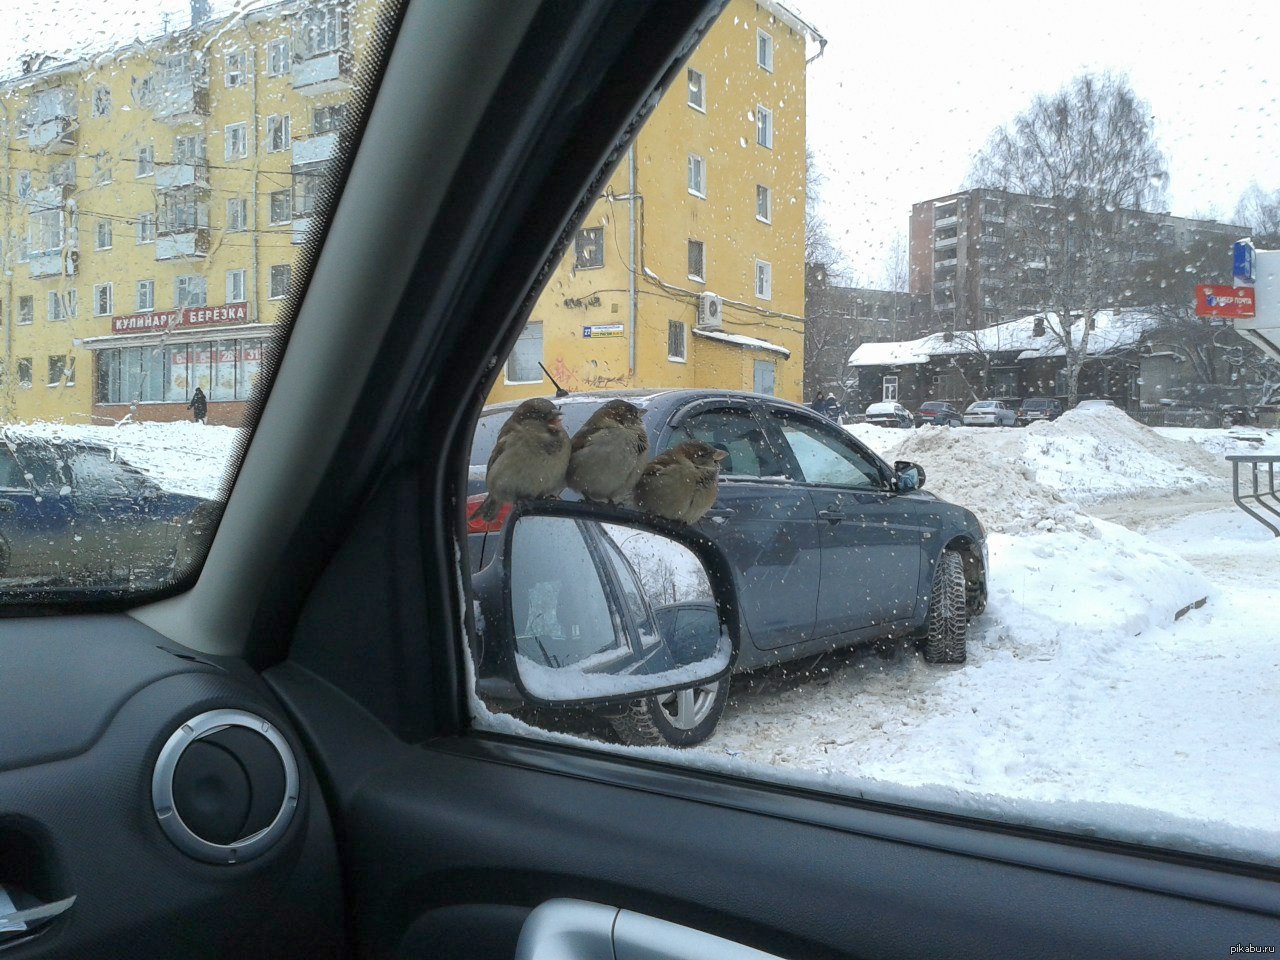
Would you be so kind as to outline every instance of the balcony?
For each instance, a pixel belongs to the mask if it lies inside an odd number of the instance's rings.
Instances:
[[[154,114],[156,120],[172,124],[179,124],[198,121],[210,116],[210,102],[207,81],[192,79],[185,82],[162,86],[157,90]]]
[[[302,217],[295,217],[292,222],[292,243],[296,245],[304,243],[306,241],[315,221],[314,216],[304,216]]]
[[[27,135],[28,143],[31,149],[60,154],[72,154],[77,152],[77,124],[74,116],[58,116],[35,123],[30,128]]]
[[[982,216],[982,220],[991,223],[1002,224],[1006,222],[1006,218],[999,214],[983,212]]]
[[[177,232],[158,234],[155,243],[155,259],[159,261],[182,258],[206,257],[210,247],[209,229],[205,227],[187,229]]]
[[[63,275],[70,276],[75,276],[77,271],[78,253],[72,248],[65,248],[31,254],[29,260],[30,274],[32,278],[39,278]]]
[[[957,224],[959,218],[955,215],[951,215],[940,219],[935,220],[934,224],[935,228],[941,228]]]
[[[160,191],[188,187],[208,187],[208,166],[205,160],[189,162],[175,163],[155,167],[155,188]]]
[[[948,259],[938,260],[934,262],[935,271],[946,270],[950,268],[955,268],[958,262],[957,257],[952,257]]]
[[[349,52],[339,50],[335,50],[308,57],[294,63],[292,72],[294,89],[300,93],[310,96],[316,96],[332,92],[345,91],[351,89],[352,75],[352,58]]]
[[[337,132],[331,132],[294,141],[292,149],[293,153],[292,161],[295,166],[328,161],[335,156],[337,148]]]
[[[935,249],[943,249],[947,247],[955,247],[958,243],[958,237],[952,237],[935,240]]]

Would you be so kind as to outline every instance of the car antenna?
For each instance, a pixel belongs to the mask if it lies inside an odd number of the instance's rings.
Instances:
[[[560,386],[552,376],[543,363],[539,361],[539,366],[547,377],[555,387],[556,391],[555,395],[557,399],[567,397],[570,395],[569,391]]]

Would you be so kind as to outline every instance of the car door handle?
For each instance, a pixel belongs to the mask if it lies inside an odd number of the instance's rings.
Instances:
[[[705,517],[718,518],[730,517],[736,515],[736,509],[727,507],[713,507],[704,514]]]
[[[643,958],[670,960],[780,960],[776,956],[682,925],[611,906],[569,899],[546,901],[532,911],[523,925],[516,949],[515,960],[595,960],[600,957]]]
[[[818,517],[831,523],[836,524],[847,518],[846,514],[837,510],[823,510],[818,512]]]

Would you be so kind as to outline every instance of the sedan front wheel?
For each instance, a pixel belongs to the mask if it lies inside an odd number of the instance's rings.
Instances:
[[[935,568],[924,635],[920,641],[925,662],[934,663],[964,663],[967,656],[968,603],[963,558],[956,550],[943,550]]]
[[[726,678],[716,683],[649,697],[634,701],[623,715],[611,719],[615,730],[624,742],[633,745],[661,745],[681,747],[692,746],[704,741],[711,736],[723,713],[730,681]]]

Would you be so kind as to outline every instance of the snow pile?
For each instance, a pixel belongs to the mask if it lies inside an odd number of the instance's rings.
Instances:
[[[36,422],[5,427],[16,435],[37,436],[53,439],[87,441],[115,449],[121,458],[152,478],[166,491],[212,499],[217,497],[226,471],[236,459],[235,446],[242,429],[184,421],[167,423],[153,422],[134,422],[108,426]]]
[[[1223,459],[1199,446],[1168,438],[1132,419],[1116,408],[1069,411],[1056,421],[1036,423],[1026,429],[952,428],[928,426],[900,432],[862,426],[854,433],[887,458],[919,462],[927,472],[927,488],[942,498],[970,508],[993,530],[1011,532],[1060,528],[1081,529],[1078,506],[1111,498],[1176,492],[1222,486],[1230,474]]]
[[[1220,461],[1229,455],[1244,454],[1280,455],[1280,429],[1239,426],[1229,430],[1197,428],[1155,428],[1156,433],[1169,440],[1196,444]]]

